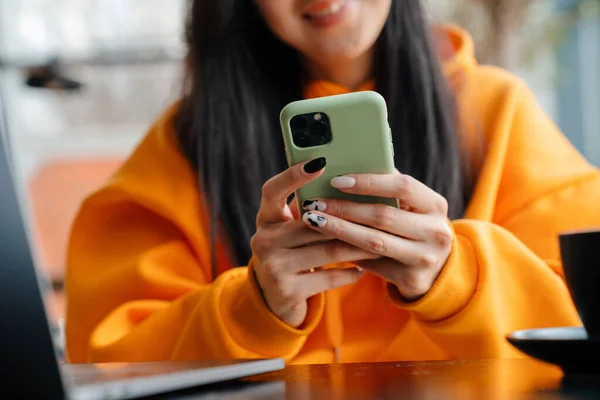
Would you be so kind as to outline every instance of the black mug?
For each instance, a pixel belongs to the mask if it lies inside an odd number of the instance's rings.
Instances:
[[[585,231],[564,233],[559,236],[560,249],[564,272],[569,291],[580,317],[589,336],[600,337],[600,230],[595,231]]]

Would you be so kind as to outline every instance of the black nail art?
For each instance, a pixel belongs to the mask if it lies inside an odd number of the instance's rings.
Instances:
[[[308,207],[317,201],[315,200],[305,200],[302,205],[304,209],[305,208]]]
[[[327,208],[327,203],[321,200],[307,200],[303,202],[302,208],[307,211],[325,211]]]
[[[316,215],[310,212],[305,214],[306,220],[312,226],[316,228],[321,228],[325,227],[326,222],[325,218],[319,215]]]
[[[306,173],[311,174],[315,173],[321,170],[326,166],[327,162],[325,157],[321,157],[316,159],[315,159],[305,164],[303,168]]]

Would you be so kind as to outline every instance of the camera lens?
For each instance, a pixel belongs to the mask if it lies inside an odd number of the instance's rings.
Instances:
[[[324,137],[328,135],[329,131],[329,126],[323,121],[316,121],[311,127],[311,132],[316,136],[320,137]]]
[[[301,131],[305,131],[308,127],[308,120],[305,116],[301,115],[296,115],[291,119],[290,124],[292,131],[296,132]]]
[[[309,147],[311,144],[311,137],[305,132],[304,132],[294,135],[294,141],[297,146],[302,148],[305,147]]]
[[[311,125],[311,133],[318,138],[322,145],[323,144],[328,140],[330,133],[329,125],[326,122],[322,121],[317,121]]]

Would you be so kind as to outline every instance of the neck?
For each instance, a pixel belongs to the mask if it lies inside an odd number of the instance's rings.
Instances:
[[[334,63],[323,63],[310,60],[305,60],[304,67],[306,72],[311,80],[325,80],[342,85],[352,90],[356,89],[371,77],[372,73],[373,55],[373,51],[369,51],[358,58],[346,60],[339,60]]]

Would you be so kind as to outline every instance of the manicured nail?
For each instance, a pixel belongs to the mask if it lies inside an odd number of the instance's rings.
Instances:
[[[346,189],[354,187],[356,184],[356,179],[352,177],[344,176],[338,176],[340,177],[335,177],[331,179],[331,184],[334,188],[341,189]]]
[[[303,219],[304,222],[316,228],[323,228],[327,225],[327,220],[322,216],[314,214],[310,212],[304,214]]]
[[[317,172],[321,170],[326,166],[327,162],[325,157],[322,157],[315,159],[305,164],[303,168],[304,172],[308,174],[312,174]]]
[[[307,211],[324,211],[327,209],[327,205],[325,202],[318,200],[307,200],[303,202],[303,209]]]

